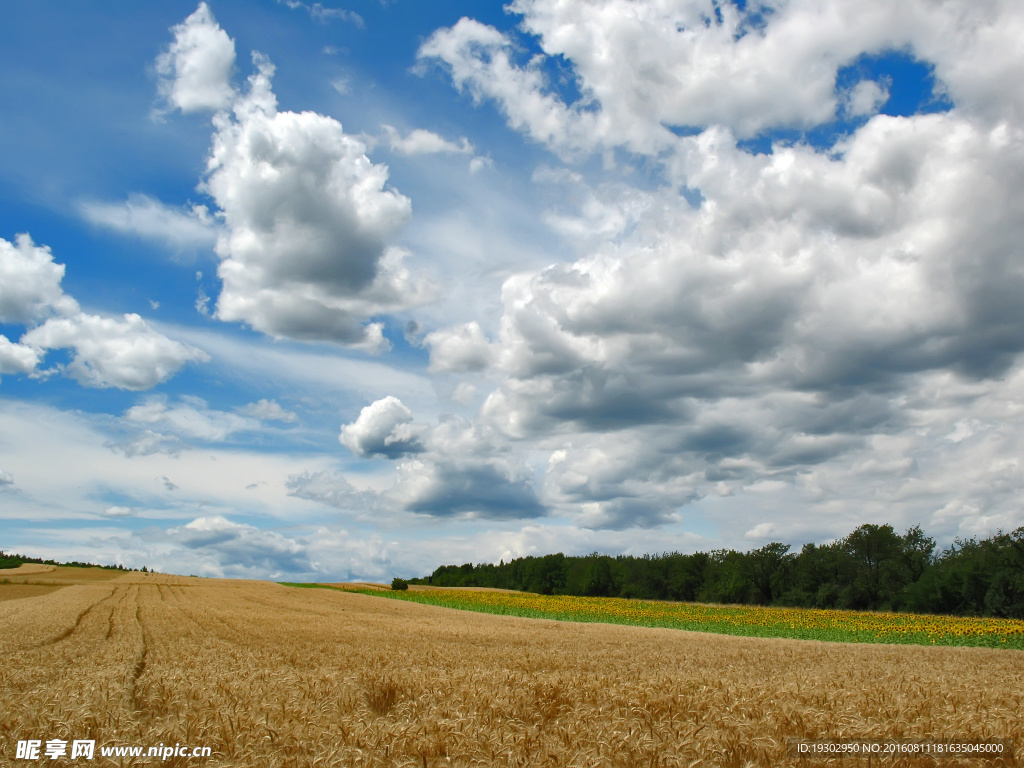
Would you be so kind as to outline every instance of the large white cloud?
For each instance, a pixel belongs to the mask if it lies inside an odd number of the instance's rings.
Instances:
[[[829,486],[865,503],[856,483],[877,477],[896,496],[923,490],[903,507],[921,515],[930,500],[961,494],[940,478],[942,465],[1007,486],[1012,469],[994,470],[983,450],[960,455],[914,433],[914,424],[945,424],[955,382],[978,382],[984,393],[1019,373],[1024,342],[1024,272],[1019,268],[1024,231],[1024,112],[1004,73],[1017,71],[1024,59],[1007,44],[1024,15],[1016,4],[773,4],[758,9],[680,0],[655,3],[521,0],[511,5],[547,56],[563,56],[576,80],[582,100],[569,106],[548,85],[543,55],[518,65],[514,38],[468,19],[435,33],[420,49],[421,59],[441,61],[456,86],[499,105],[511,126],[562,154],[619,147],[656,156],[654,184],[608,195],[609,185],[582,194],[576,214],[563,207],[547,221],[587,253],[575,262],[517,274],[504,283],[501,329],[492,343],[470,324],[434,331],[426,337],[433,367],[454,372],[487,369],[505,376],[483,405],[477,426],[550,453],[541,498],[586,528],[673,525],[702,498],[753,494],[761,500],[786,492],[814,505]],[[875,115],[890,84],[864,81],[841,93],[836,72],[859,58],[901,48],[931,64],[954,109],[905,117]],[[768,155],[744,151],[739,140],[770,129],[828,124],[838,115],[862,116],[833,147],[777,143]],[[1006,499],[993,490],[958,506],[1006,516]],[[535,173],[537,184],[584,184],[574,173]],[[911,403],[920,386],[942,380],[940,394]],[[971,414],[989,399],[980,394],[962,406]],[[680,138],[665,126],[697,128]],[[977,418],[997,433],[997,416]],[[927,464],[927,483],[913,475]],[[752,518],[749,531],[768,530]]]
[[[47,349],[73,349],[73,357],[63,370],[84,385],[94,387],[112,387],[135,390],[149,389],[173,375],[187,362],[208,360],[208,356],[200,350],[170,339],[154,330],[138,314],[125,314],[121,319],[86,313],[60,288],[66,266],[54,262],[50,248],[35,245],[27,233],[16,237],[16,245],[0,238],[0,321],[28,324],[42,320],[41,324],[28,330],[17,344],[0,335],[0,373],[32,373],[42,361]]]
[[[580,99],[567,105],[544,75],[544,56],[519,64],[515,38],[469,18],[434,33],[420,48],[420,59],[437,61],[449,72],[455,85],[477,98],[494,100],[513,127],[557,150],[571,152],[621,146],[635,152],[659,153],[673,144],[672,128],[726,127],[738,138],[750,137],[774,128],[808,128],[832,121],[843,101],[835,86],[837,72],[862,56],[902,49],[932,64],[939,79],[959,106],[994,121],[1024,117],[1024,96],[1007,85],[1024,77],[1024,66],[1016,43],[1024,26],[1024,11],[1011,0],[982,3],[956,2],[937,4],[921,0],[895,4],[882,1],[851,4],[795,0],[739,5],[708,0],[665,0],[657,2],[630,0],[515,0],[507,8],[523,17],[522,30],[536,36],[545,56],[570,61]],[[881,93],[864,84],[850,103],[860,111],[875,106]]]
[[[226,63],[234,58],[234,46],[204,4],[185,23],[174,28],[175,39],[170,52],[161,58],[173,103],[184,111],[203,109],[215,111],[213,141],[201,189],[212,197],[223,225],[216,243],[222,289],[217,300],[215,316],[223,321],[238,321],[275,338],[326,340],[375,350],[387,345],[380,322],[366,322],[375,315],[420,303],[427,297],[427,287],[413,278],[403,261],[407,254],[392,241],[411,213],[410,199],[387,187],[388,168],[370,161],[365,143],[344,131],[341,122],[319,113],[280,111],[270,83],[275,69],[265,56],[253,53],[255,70],[243,94],[230,88]],[[191,69],[167,64],[168,58],[196,64]]]
[[[155,331],[137,314],[125,314],[121,319],[82,313],[73,316],[52,318],[24,335],[23,343],[42,349],[73,349],[73,356],[65,371],[84,386],[107,388],[112,387],[131,390],[147,390],[170,377],[188,362],[209,360],[208,355],[200,350],[170,339]]]
[[[304,339],[327,339],[347,343],[366,341],[370,333],[359,321],[389,306],[402,306],[415,291],[401,262],[402,253],[386,244],[409,215],[410,200],[385,188],[387,168],[369,162],[364,143],[346,134],[337,120],[314,113],[277,112],[269,86],[270,67],[264,62],[247,98],[236,105],[236,119],[220,114],[204,187],[220,208],[226,227],[217,244],[223,287],[216,306],[218,319],[245,322],[268,335]]]

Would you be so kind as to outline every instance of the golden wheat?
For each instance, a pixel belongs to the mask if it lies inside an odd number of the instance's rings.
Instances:
[[[989,649],[857,645],[717,636],[662,629],[571,623],[476,614],[326,590],[301,590],[265,583],[131,574],[0,605],[0,762],[12,763],[17,739],[96,739],[98,744],[183,744],[213,747],[211,758],[169,758],[161,766],[295,767],[336,766],[728,766],[823,765],[787,757],[788,738],[947,739],[1009,738],[1024,746],[1024,653]],[[154,765],[154,758],[105,762],[98,753],[91,765]],[[980,764],[944,760],[944,766]],[[907,759],[885,765],[914,765]]]

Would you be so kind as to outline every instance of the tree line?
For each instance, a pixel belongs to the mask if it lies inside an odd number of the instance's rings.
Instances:
[[[78,561],[62,562],[51,559],[46,559],[6,553],[0,550],[0,570],[16,568],[26,563],[44,564],[58,566],[81,567],[90,567],[124,571],[137,571],[141,569],[126,568],[121,565],[102,565]],[[147,571],[145,566],[140,570]]]
[[[693,602],[768,605],[1024,618],[1024,527],[987,538],[956,539],[950,547],[937,553],[935,541],[916,526],[898,535],[891,525],[864,524],[842,539],[823,545],[805,544],[798,553],[779,541],[748,552],[722,549],[686,555],[678,552],[640,556],[591,554],[584,556],[551,555],[516,558],[509,562],[439,566],[430,576],[408,580],[412,584],[503,588],[543,594],[614,597]]]

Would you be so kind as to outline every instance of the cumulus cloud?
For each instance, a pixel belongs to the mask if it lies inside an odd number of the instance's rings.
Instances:
[[[120,319],[81,313],[74,316],[52,318],[23,336],[23,343],[42,349],[73,349],[72,359],[65,367],[65,372],[85,386],[102,388],[111,387],[130,390],[146,390],[171,377],[188,362],[209,360],[209,356],[200,350],[170,339],[155,331],[137,314],[126,314]]]
[[[198,517],[184,526],[148,534],[168,542],[186,548],[202,559],[208,561],[225,575],[245,575],[253,572],[271,575],[286,573],[308,573],[314,570],[307,551],[300,543],[274,532],[262,530],[250,525],[232,521],[221,515]]]
[[[466,137],[461,137],[458,142],[452,142],[432,132],[422,129],[416,129],[403,137],[394,126],[384,124],[383,128],[390,148],[393,152],[408,155],[447,153],[452,154],[472,154],[475,150]]]
[[[512,462],[498,458],[486,459],[451,459],[433,457],[429,460],[410,460],[398,465],[399,479],[397,496],[408,511],[435,517],[451,517],[466,516],[476,519],[516,519],[536,517],[546,514],[534,491],[532,474]]]
[[[379,580],[390,579],[397,571],[410,576],[417,572],[416,566],[410,567],[405,556],[396,559],[392,554],[396,544],[377,535],[368,535],[337,528],[318,527],[288,534],[266,531],[223,515],[207,515],[193,519],[188,524],[163,530],[152,528],[144,529],[116,542],[122,550],[145,552],[148,562],[162,570],[212,577],[279,579],[286,578],[304,581],[350,581],[358,579]]]
[[[38,350],[30,346],[11,342],[6,336],[0,335],[0,375],[15,373],[27,374],[33,372],[39,364],[41,357]]]
[[[200,350],[170,339],[155,331],[138,314],[125,314],[121,319],[84,313],[75,300],[60,288],[66,266],[54,262],[49,247],[35,245],[28,233],[16,237],[16,245],[0,238],[0,321],[27,324],[44,321],[25,332],[17,344],[0,335],[0,373],[31,373],[38,367],[48,349],[73,349],[72,360],[61,369],[85,386],[118,388],[134,390],[149,389],[173,375],[187,362],[208,360],[208,356]]]
[[[709,493],[735,493],[771,477],[796,482],[794,473],[851,455],[869,443],[869,436],[906,428],[905,399],[917,378],[939,370],[978,380],[998,376],[1018,364],[1024,344],[1024,314],[1010,297],[1024,290],[1013,256],[1024,213],[1014,192],[1024,181],[1024,154],[1003,128],[984,129],[951,115],[873,118],[833,158],[799,146],[756,157],[744,153],[724,134],[709,131],[690,140],[688,175],[708,202],[697,210],[679,200],[670,216],[644,217],[635,234],[582,260],[505,282],[505,312],[495,358],[507,376],[481,409],[486,422],[517,439],[622,431],[611,446],[580,439],[548,473],[546,486],[557,503],[588,505],[583,525],[659,524],[671,520],[673,511]]]
[[[833,120],[841,103],[836,87],[837,72],[861,54],[904,49],[934,64],[936,75],[956,103],[994,121],[1024,116],[1024,97],[1004,86],[1024,75],[1024,65],[1013,43],[1024,26],[1024,13],[1010,1],[990,5],[868,2],[851,6],[840,3],[798,2],[754,4],[695,2],[636,3],[631,0],[604,1],[599,8],[590,0],[517,0],[507,7],[522,17],[522,30],[536,37],[543,54],[523,63],[517,62],[518,44],[512,36],[468,18],[435,32],[419,49],[421,62],[438,62],[449,74],[454,84],[478,100],[494,100],[512,127],[559,152],[587,152],[618,145],[643,154],[658,154],[674,144],[673,128],[722,126],[741,139],[779,128],[807,129]],[[545,75],[544,63],[558,56],[570,63],[580,99],[570,104],[560,97]],[[877,105],[881,95],[878,85],[862,85],[850,105],[857,110]]]
[[[363,408],[355,422],[342,426],[339,441],[356,455],[365,457],[376,456],[395,458],[424,450],[421,438],[424,428],[414,424],[412,412],[395,396],[387,396]]]
[[[416,423],[411,411],[396,398],[389,396],[364,408],[355,422],[342,426],[340,442],[358,456],[378,456],[396,461],[394,484],[383,490],[357,491],[342,475],[329,473],[306,474],[289,479],[291,494],[343,509],[376,509],[394,514],[411,513],[441,518],[510,520],[543,516],[548,512],[535,489],[535,473],[522,459],[501,445],[494,437],[462,418],[444,415],[435,427]]]
[[[54,262],[50,247],[36,245],[27,233],[17,235],[14,244],[0,237],[0,322],[25,324],[42,319],[53,313],[75,313],[78,309],[77,303],[63,292],[61,284],[65,271],[65,265]]]
[[[3,489],[13,487],[14,483],[14,479],[11,473],[1,470],[0,471],[0,489]]]
[[[272,337],[313,341],[326,340],[374,351],[389,347],[380,322],[367,322],[372,316],[423,302],[430,294],[430,287],[414,277],[404,263],[407,253],[392,242],[411,212],[410,200],[387,186],[388,167],[370,161],[365,143],[346,133],[338,120],[313,112],[279,111],[271,83],[275,68],[264,55],[253,53],[254,70],[242,94],[229,86],[229,68],[218,65],[234,58],[234,46],[203,4],[185,23],[174,28],[175,41],[158,64],[174,103],[215,111],[213,142],[201,188],[216,204],[215,214],[222,222],[215,249],[221,260],[217,273],[222,282],[214,316],[225,321],[242,322]],[[199,62],[190,68],[166,63],[181,60]],[[218,86],[202,90],[196,82]],[[411,146],[424,146],[417,137]],[[322,15],[331,11],[316,5]]]
[[[433,517],[451,517],[501,520],[539,517],[547,514],[547,509],[541,501],[535,487],[535,473],[522,459],[496,439],[494,435],[459,417],[446,416],[424,436],[425,451],[397,462],[395,485],[388,493],[390,500],[404,510]]]
[[[216,240],[216,225],[205,206],[197,205],[184,209],[170,207],[146,195],[131,195],[125,203],[84,202],[80,204],[81,213],[89,222],[121,232],[159,241],[175,249],[206,247],[212,247]]]
[[[939,375],[988,384],[1017,372],[1024,347],[1023,277],[1016,265],[1024,218],[1024,111],[1006,76],[1024,63],[1007,45],[1024,18],[1015,4],[997,2],[983,11],[974,5],[787,3],[761,7],[695,2],[657,3],[517,0],[509,6],[543,51],[525,62],[514,36],[468,19],[434,33],[419,50],[421,62],[438,62],[457,88],[501,108],[510,126],[564,156],[616,148],[651,156],[665,179],[642,190],[630,180],[589,189],[580,174],[553,168],[534,174],[537,185],[558,184],[572,194],[546,221],[585,254],[575,262],[516,275],[504,282],[499,336],[489,343],[472,323],[427,334],[433,370],[499,370],[505,377],[483,403],[477,426],[550,451],[541,498],[585,527],[616,529],[673,525],[707,495],[794,493],[819,499],[854,457],[891,449],[892,487],[908,487],[928,442],[895,439],[942,408],[935,401],[907,406],[921,383]],[[893,86],[886,78],[864,79],[842,92],[836,74],[862,56],[898,49],[929,66],[953,110],[902,117],[878,115]],[[777,141],[768,153],[753,154],[741,140],[784,128],[809,129],[845,117],[862,119],[832,146]],[[579,97],[567,102],[548,79],[555,56],[567,63]],[[865,461],[857,472],[885,474]],[[763,533],[761,519],[743,529]]]
[[[478,322],[473,321],[462,325],[435,331],[426,335],[423,343],[430,351],[430,369],[437,371],[467,372],[484,370],[492,363],[493,352]]]
[[[371,314],[421,300],[420,290],[403,263],[405,253],[387,243],[409,216],[410,200],[386,188],[387,168],[369,161],[364,143],[345,133],[337,120],[311,112],[278,112],[270,87],[271,65],[257,58],[259,72],[250,79],[250,93],[235,106],[235,120],[223,114],[214,119],[217,130],[203,187],[218,204],[226,226],[215,247],[222,260],[217,272],[224,284],[217,301],[216,317],[226,321],[242,321],[271,336],[310,340],[329,340],[372,348],[384,345],[379,324],[362,325],[362,320]]]
[[[159,56],[156,62],[156,69],[159,76],[159,92],[168,107],[179,109],[185,113],[200,111],[226,109],[236,96],[231,80],[235,60],[234,41],[218,25],[207,3],[201,2],[195,11],[183,22],[172,28],[174,40],[166,51]]]

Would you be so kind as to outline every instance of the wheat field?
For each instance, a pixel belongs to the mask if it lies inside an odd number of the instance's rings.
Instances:
[[[1011,739],[1024,747],[1024,652],[1005,650],[845,644],[719,636],[664,629],[559,622],[470,613],[329,590],[303,590],[262,582],[215,580],[135,573],[80,582],[43,595],[0,601],[0,765],[231,766],[241,768],[323,766],[701,766],[863,765],[867,760],[806,761],[787,755],[787,739]],[[212,747],[211,758],[101,758],[90,761],[15,761],[17,740],[94,739],[100,744],[182,744]],[[935,761],[902,759],[874,765],[936,765]],[[938,765],[983,765],[979,760],[945,760]]]

